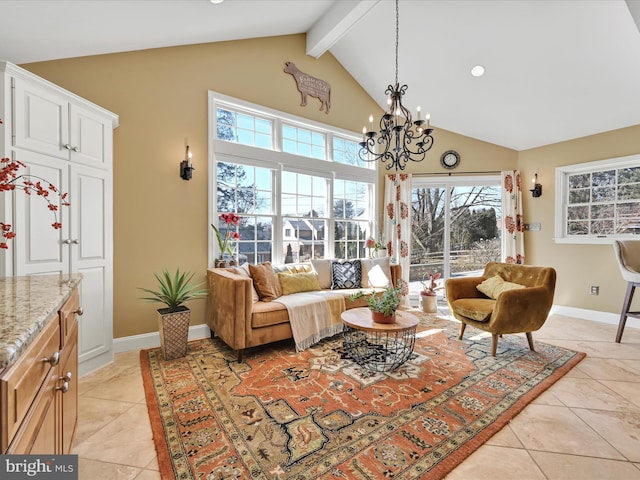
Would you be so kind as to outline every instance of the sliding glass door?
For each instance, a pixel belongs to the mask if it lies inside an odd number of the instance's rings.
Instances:
[[[478,177],[414,178],[412,190],[412,231],[410,280],[413,284],[412,292],[422,289],[419,283],[425,273],[442,273],[441,286],[448,277],[479,274],[487,262],[501,260],[500,222],[501,210],[500,176]]]

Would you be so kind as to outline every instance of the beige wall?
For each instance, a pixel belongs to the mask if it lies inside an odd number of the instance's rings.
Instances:
[[[287,36],[159,49],[61,60],[22,65],[26,69],[120,115],[120,125],[114,134],[114,338],[156,331],[155,310],[161,305],[147,303],[138,299],[142,294],[136,287],[155,288],[153,273],[163,268],[195,271],[197,281],[204,281],[207,262],[208,217],[207,204],[207,91],[212,90],[272,108],[360,133],[370,113],[380,114],[381,110],[332,56],[327,53],[317,60],[305,55],[305,35]],[[427,171],[440,170],[439,155],[446,149],[455,148],[463,155],[462,168],[469,168],[476,162],[491,168],[515,168],[516,158],[513,151],[444,131],[436,131],[436,145],[420,168]],[[332,87],[332,107],[329,115],[319,111],[319,101],[311,98],[306,107],[300,106],[300,93],[296,90],[293,77],[283,72],[285,61],[293,61],[299,69],[329,82]],[[196,169],[192,181],[183,181],[178,175],[186,141],[191,145]],[[204,300],[191,302],[193,325],[204,323]]]
[[[118,114],[121,123],[114,136],[114,338],[156,331],[154,306],[139,299],[138,286],[155,287],[152,272],[179,267],[196,272],[196,281],[204,281],[207,262],[208,214],[207,206],[207,91],[211,90],[359,133],[370,113],[381,114],[380,109],[330,54],[314,59],[305,55],[305,35],[287,36],[159,49],[70,59],[22,65],[27,69]],[[528,223],[540,222],[543,230],[524,234],[527,263],[553,265],[559,271],[555,304],[608,312],[619,312],[624,286],[615,263],[610,245],[557,245],[553,240],[555,167],[559,166],[640,153],[640,126],[628,128],[525,151],[519,152],[438,129],[435,118],[435,144],[424,162],[407,166],[407,173],[444,172],[439,163],[441,153],[452,148],[461,154],[462,160],[457,172],[498,170],[520,168],[527,184],[537,169],[543,188],[543,196],[534,200],[527,192],[524,200],[525,218]],[[300,106],[300,97],[292,77],[282,71],[285,61],[293,61],[301,70],[327,81],[332,85],[332,107],[329,116],[319,111],[319,101],[311,98],[307,107]],[[178,165],[188,141],[194,154],[195,177],[187,183],[178,177]],[[204,300],[191,302],[193,325],[204,323]],[[590,284],[600,285],[600,296],[589,296]]]
[[[598,245],[556,244],[554,240],[555,204],[555,167],[624,156],[640,153],[640,125],[519,152],[519,168],[526,182],[525,189],[531,188],[531,180],[537,169],[539,182],[544,186],[542,196],[534,199],[529,193],[523,201],[525,221],[543,224],[541,231],[525,232],[525,249],[528,263],[554,266],[557,271],[557,285],[554,303],[564,306],[619,314],[626,286],[622,279],[610,244]],[[600,285],[600,296],[594,296],[589,293],[590,285]]]
[[[435,172],[438,173],[451,172],[456,175],[463,174],[467,172],[492,172],[517,168],[518,155],[517,151],[444,130],[436,128],[433,134],[434,140],[434,145],[428,153],[425,161],[418,163],[409,163],[405,171],[417,175]],[[446,150],[455,150],[461,155],[460,165],[455,169],[450,171],[442,167],[440,163],[440,157]]]

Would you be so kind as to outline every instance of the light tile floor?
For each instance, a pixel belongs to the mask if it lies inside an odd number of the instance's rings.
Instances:
[[[447,480],[518,479],[640,480],[640,330],[627,327],[620,345],[614,342],[616,327],[595,322],[552,315],[540,331],[534,333],[534,341],[541,341],[585,352],[588,357],[529,405],[505,427],[447,476]],[[79,379],[79,425],[73,452],[79,455],[79,480],[156,480],[160,478],[142,384],[138,351],[117,354],[113,364]]]

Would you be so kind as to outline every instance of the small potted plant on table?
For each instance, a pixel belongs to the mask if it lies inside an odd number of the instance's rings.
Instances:
[[[394,323],[396,320],[396,312],[402,300],[403,290],[402,281],[400,280],[398,287],[389,286],[379,295],[372,291],[367,300],[368,306],[372,314],[372,320],[377,323]],[[350,296],[349,299],[353,301],[366,295],[364,292],[360,291]]]
[[[147,301],[164,303],[167,307],[158,309],[158,322],[162,354],[165,360],[169,360],[186,356],[190,315],[190,309],[183,304],[188,301],[206,295],[207,290],[197,290],[202,284],[194,285],[190,283],[193,273],[187,272],[181,274],[178,268],[172,277],[166,269],[161,274],[153,273],[158,282],[158,291],[143,288],[139,288],[152,296],[142,298]]]
[[[423,289],[421,292],[421,304],[423,312],[428,313],[437,313],[437,298],[436,290],[440,289],[435,281],[441,277],[441,273],[430,274],[432,273],[425,273],[422,278],[421,284],[422,282]]]

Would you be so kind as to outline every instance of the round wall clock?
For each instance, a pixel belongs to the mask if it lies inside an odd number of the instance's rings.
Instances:
[[[460,155],[458,152],[451,150],[444,152],[441,157],[441,164],[444,168],[448,169],[452,169],[457,167],[460,163]]]

